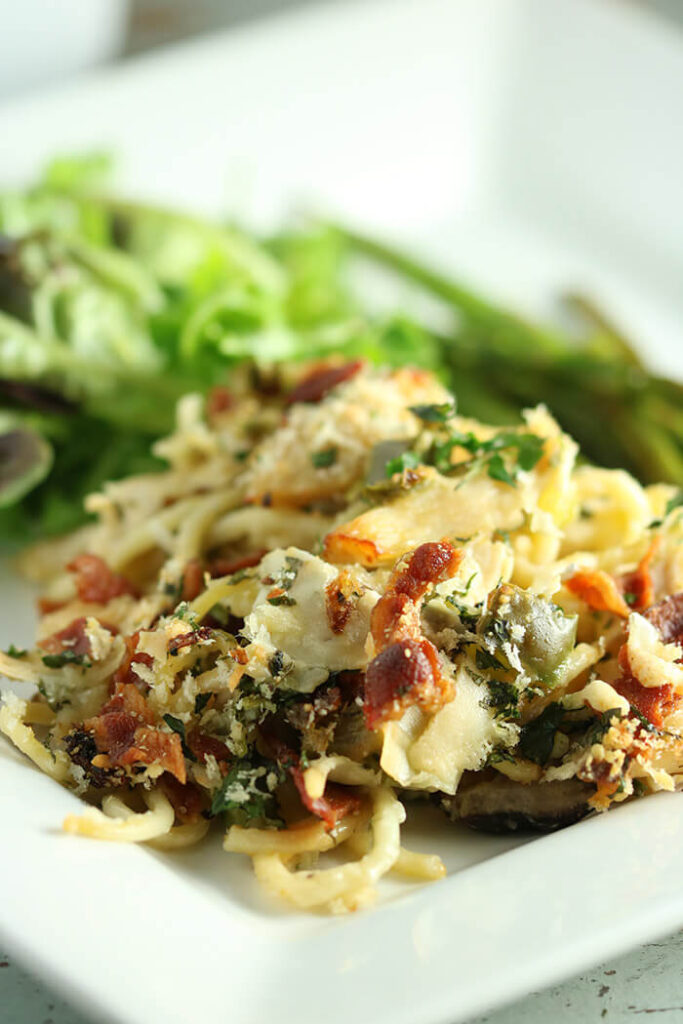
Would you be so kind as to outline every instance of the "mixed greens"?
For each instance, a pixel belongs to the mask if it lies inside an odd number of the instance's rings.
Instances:
[[[264,240],[239,229],[174,211],[123,201],[105,190],[109,159],[98,155],[53,161],[40,181],[29,189],[0,194],[0,541],[17,544],[63,531],[83,522],[82,498],[107,480],[160,467],[150,450],[151,441],[172,426],[175,402],[182,393],[228,382],[231,368],[247,359],[259,365],[319,357],[336,352],[394,365],[410,362],[436,370],[458,397],[458,412],[494,423],[511,423],[523,407],[543,400],[590,459],[608,466],[624,466],[645,482],[664,478],[683,485],[682,385],[649,374],[624,338],[585,298],[571,297],[587,328],[580,339],[524,321],[391,248],[337,226],[311,225]],[[452,326],[439,332],[409,315],[379,315],[350,283],[368,259],[397,279],[426,291],[442,303]],[[509,447],[509,435],[501,435],[484,451],[465,435],[454,440],[493,477],[511,483],[500,452]],[[331,465],[336,455],[332,449],[316,454],[319,466]],[[536,453],[520,449],[515,456],[520,467]],[[424,415],[439,423],[439,410],[432,406]],[[405,469],[414,453],[397,455]]]

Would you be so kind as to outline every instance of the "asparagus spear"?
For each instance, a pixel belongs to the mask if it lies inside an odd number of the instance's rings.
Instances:
[[[443,357],[450,370],[451,384],[458,397],[460,412],[496,422],[509,421],[511,411],[543,400],[566,430],[577,439],[586,458],[607,466],[626,468],[646,483],[664,479],[683,486],[683,385],[650,374],[625,336],[589,298],[573,293],[567,298],[580,313],[592,332],[579,340],[556,329],[534,324],[513,312],[501,308],[402,251],[353,231],[340,229],[351,253],[366,257],[443,301],[456,314],[453,331],[441,339]]]

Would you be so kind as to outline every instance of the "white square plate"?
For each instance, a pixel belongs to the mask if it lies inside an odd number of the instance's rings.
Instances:
[[[139,194],[268,224],[301,202],[399,240],[513,304],[538,313],[567,284],[589,290],[619,317],[656,365],[670,373],[683,374],[683,292],[680,102],[683,91],[683,48],[662,27],[628,8],[583,0],[372,0],[310,10],[98,74],[57,92],[0,107],[3,179],[23,180],[51,154],[101,146],[118,150],[122,160],[122,187]],[[34,770],[3,742],[0,748],[1,879],[0,926],[8,942],[91,1013],[128,1024],[231,1020],[231,1024],[372,1021],[376,1024],[449,1024],[551,982],[683,923],[683,800],[660,795],[533,842],[479,836],[428,820],[411,842],[441,852],[452,872],[447,880],[421,889],[392,884],[378,907],[346,919],[298,916],[266,902],[245,864],[221,854],[217,843],[176,856],[63,836],[58,827],[77,799]],[[31,594],[5,569],[0,585],[0,646],[31,641]]]

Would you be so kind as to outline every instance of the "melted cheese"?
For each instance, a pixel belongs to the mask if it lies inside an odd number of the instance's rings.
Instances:
[[[480,533],[513,528],[519,523],[524,502],[524,491],[497,482],[482,474],[457,487],[454,480],[440,475],[433,469],[423,469],[421,482],[399,495],[388,504],[374,508],[339,526],[325,538],[324,551],[329,560],[342,563],[356,559],[366,566],[392,563],[406,551],[412,550],[424,542],[453,537],[467,537]]]
[[[597,679],[592,681],[580,690],[565,697],[563,704],[570,709],[576,709],[587,706],[602,714],[608,711],[617,709],[624,715],[628,715],[630,708],[629,702],[608,683],[602,680]]]
[[[623,470],[608,470],[582,465],[575,470],[573,476],[575,517],[567,524],[562,549],[565,553],[579,551],[599,551],[616,546],[632,544],[641,537],[652,517],[650,506],[646,493],[637,481]]]
[[[642,616],[633,612],[629,618],[629,635],[627,647],[629,661],[633,674],[644,687],[658,687],[671,684],[678,693],[683,693],[683,666],[676,663],[683,655],[681,647],[674,643],[663,644],[654,626]]]
[[[285,685],[308,693],[332,672],[364,668],[367,663],[366,642],[369,631],[371,611],[379,596],[359,580],[357,589],[361,596],[353,602],[352,611],[342,633],[334,633],[329,625],[326,604],[326,587],[336,579],[338,570],[319,558],[297,548],[269,552],[258,569],[262,582],[251,611],[245,620],[245,633],[266,652],[282,651],[293,665]],[[296,577],[286,593],[293,604],[273,604],[267,599],[275,584],[262,581],[268,578],[277,581],[288,567],[287,558],[297,560]]]
[[[480,769],[494,746],[502,742],[510,743],[516,734],[516,727],[497,722],[490,710],[484,706],[482,689],[471,677],[466,669],[461,667],[455,675],[455,698],[431,717],[416,707],[409,708],[400,720],[383,725],[383,745],[380,763],[383,770],[400,785],[408,788],[454,794],[464,771]]]

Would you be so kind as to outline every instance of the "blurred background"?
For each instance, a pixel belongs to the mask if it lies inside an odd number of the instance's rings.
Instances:
[[[22,0],[21,4],[4,0],[0,14],[0,98],[41,87],[98,64],[119,59],[194,36],[230,27],[274,13],[315,3],[340,4],[359,0]],[[628,3],[658,12],[683,26],[683,0],[604,0],[605,3]]]

